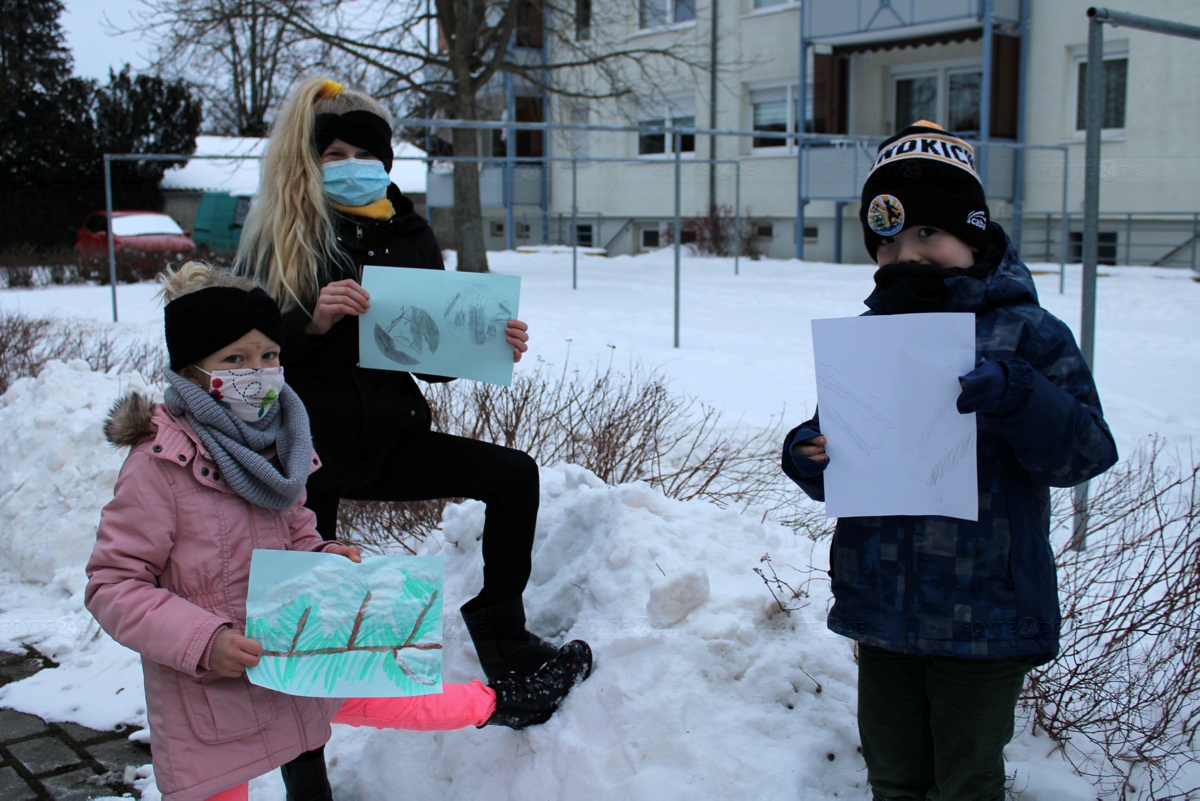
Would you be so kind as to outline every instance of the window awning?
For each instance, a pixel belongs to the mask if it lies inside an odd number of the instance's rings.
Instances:
[[[811,43],[831,46],[837,54],[849,54],[980,40],[982,36],[982,26],[977,19],[967,19],[859,32],[837,36],[814,38]]]

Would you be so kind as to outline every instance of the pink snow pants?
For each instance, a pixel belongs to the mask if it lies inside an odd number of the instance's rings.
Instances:
[[[366,726],[382,729],[395,729],[429,731],[463,728],[470,725],[481,726],[489,719],[495,710],[496,703],[494,691],[475,680],[467,684],[444,684],[442,694],[398,698],[363,698],[347,699],[331,722],[359,727]],[[248,784],[243,784],[208,797],[207,801],[248,801]]]

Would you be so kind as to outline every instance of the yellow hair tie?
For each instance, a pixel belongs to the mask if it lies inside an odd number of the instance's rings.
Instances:
[[[326,80],[318,92],[318,98],[333,98],[340,94],[343,90],[343,85],[332,80]]]

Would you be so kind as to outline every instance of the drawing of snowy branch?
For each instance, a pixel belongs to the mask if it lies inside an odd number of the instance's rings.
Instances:
[[[430,354],[436,353],[440,343],[440,331],[433,317],[424,309],[418,306],[406,305],[400,307],[399,313],[386,328],[376,323],[374,330],[374,337],[376,345],[384,356],[397,363],[407,365],[420,364],[419,356],[424,354],[427,347]]]
[[[259,641],[264,649],[259,667],[262,684],[297,694],[393,695],[418,694],[421,686],[434,687],[440,682],[441,593],[438,584],[412,575],[394,574],[383,580],[376,577],[369,581],[314,571],[313,575],[279,590],[279,600],[247,617],[247,635]]]

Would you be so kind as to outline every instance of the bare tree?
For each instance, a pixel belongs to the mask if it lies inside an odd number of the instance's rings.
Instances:
[[[142,32],[157,51],[153,67],[168,77],[184,78],[198,87],[204,103],[207,129],[217,133],[262,137],[268,130],[270,113],[281,103],[295,78],[322,61],[328,50],[288,21],[306,19],[320,11],[320,0],[141,0],[145,9],[138,14],[139,24],[133,29]]]
[[[636,38],[632,46],[624,33],[637,26],[637,3],[595,3],[566,0],[326,0],[324,17],[292,13],[285,0],[276,0],[273,19],[292,28],[298,37],[316,40],[354,60],[363,71],[365,89],[383,100],[404,98],[403,106],[442,118],[465,121],[497,120],[504,109],[502,79],[506,75],[523,88],[578,100],[615,101],[632,96],[637,86],[643,99],[667,86],[695,85],[698,73],[709,69],[707,44],[688,32],[671,33],[669,45]],[[480,204],[479,170],[476,162],[461,160],[454,163],[455,227],[459,271],[488,271]],[[451,128],[453,156],[468,159],[480,157],[479,134],[470,128]],[[513,44],[526,48],[522,53],[515,52]]]

